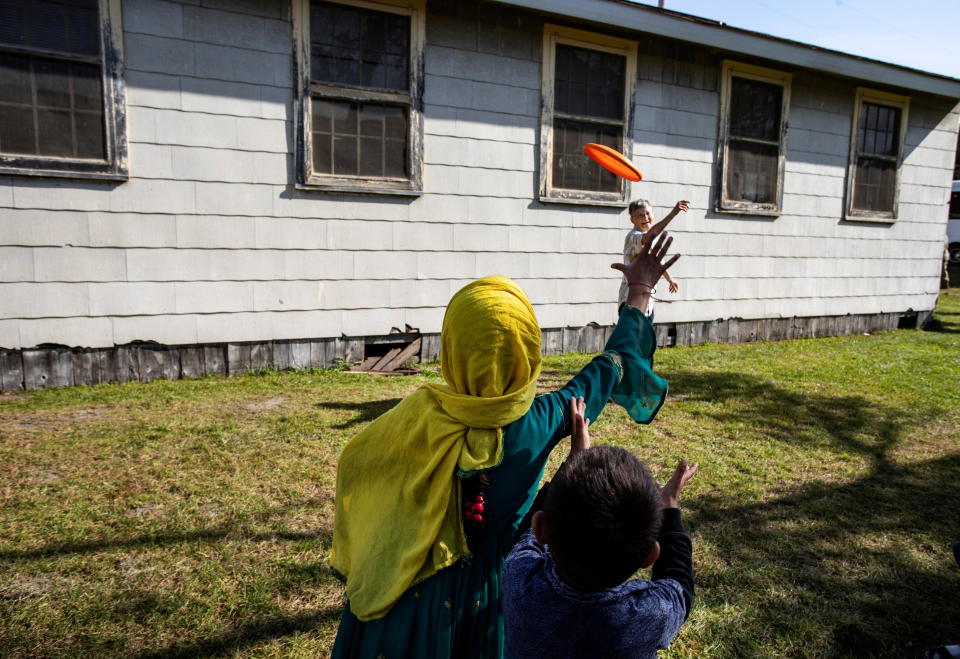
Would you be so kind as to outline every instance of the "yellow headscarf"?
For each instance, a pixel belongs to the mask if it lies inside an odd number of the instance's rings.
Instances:
[[[353,614],[363,622],[383,617],[408,588],[469,553],[463,529],[458,474],[497,467],[503,457],[502,427],[521,417],[532,405],[541,363],[539,326],[525,293],[511,280],[500,275],[476,280],[455,294],[447,307],[441,334],[441,363],[445,385],[425,385],[378,418],[346,445],[338,465],[335,521],[331,565],[346,578],[346,592]]]

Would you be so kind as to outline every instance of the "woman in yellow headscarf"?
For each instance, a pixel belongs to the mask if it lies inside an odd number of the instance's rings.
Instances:
[[[648,424],[662,405],[668,385],[651,371],[656,338],[649,320],[639,309],[645,308],[654,284],[677,257],[661,263],[671,241],[664,235],[652,248],[649,244],[629,266],[614,265],[625,272],[631,292],[604,350],[559,391],[535,397],[541,359],[540,329],[525,293],[510,279],[498,276],[476,280],[455,294],[447,307],[441,337],[442,385],[425,385],[369,425],[346,446],[339,460],[332,565],[346,583],[346,604],[332,656],[380,658],[501,657],[503,648],[500,585],[503,561],[513,545],[520,522],[532,502],[549,453],[570,432],[568,412],[571,397],[584,397],[587,417],[594,420],[610,398],[624,406],[635,421]]]

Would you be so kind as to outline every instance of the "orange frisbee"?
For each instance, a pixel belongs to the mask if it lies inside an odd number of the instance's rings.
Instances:
[[[628,159],[621,153],[607,146],[595,143],[586,143],[583,148],[584,152],[601,166],[616,175],[631,181],[640,181],[642,178],[642,174],[638,168]]]

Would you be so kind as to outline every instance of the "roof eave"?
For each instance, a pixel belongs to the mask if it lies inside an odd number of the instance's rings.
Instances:
[[[493,0],[500,3],[625,29],[667,36],[680,40],[733,52],[745,54],[865,81],[954,98],[960,98],[960,80],[749,31],[683,14],[616,0]]]

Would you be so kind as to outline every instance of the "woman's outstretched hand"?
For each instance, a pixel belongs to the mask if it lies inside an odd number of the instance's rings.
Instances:
[[[627,304],[645,310],[652,290],[661,277],[679,258],[679,254],[673,255],[664,263],[665,257],[673,240],[665,231],[651,244],[644,244],[640,252],[630,264],[617,263],[611,264],[611,268],[619,270],[623,273],[628,285]]]

